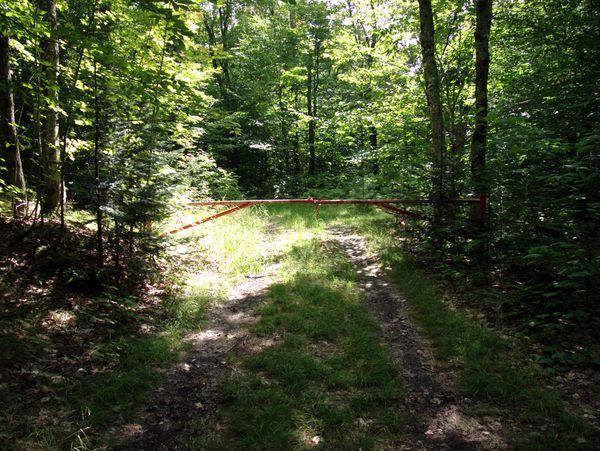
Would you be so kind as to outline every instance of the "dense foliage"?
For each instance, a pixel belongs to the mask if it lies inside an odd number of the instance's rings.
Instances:
[[[491,31],[487,155],[480,178],[472,167],[471,142],[477,114],[475,55],[476,3],[471,0],[433,0],[435,56],[442,109],[444,147],[440,156],[430,151],[430,124],[419,29],[419,3],[410,0],[298,1],[250,0],[117,0],[10,0],[0,3],[0,32],[6,43],[8,75],[1,95],[13,95],[17,145],[11,140],[9,115],[3,119],[2,195],[14,200],[17,218],[64,214],[64,207],[89,210],[97,218],[99,265],[103,265],[107,233],[113,258],[136,251],[136,244],[150,233],[150,223],[165,217],[176,203],[189,198],[257,196],[370,197],[383,196],[434,199],[434,185],[445,203],[442,221],[413,229],[415,249],[461,279],[464,270],[478,269],[486,286],[495,285],[483,298],[545,341],[583,325],[597,328],[600,260],[600,6],[596,0],[495,0]],[[487,190],[489,213],[483,226],[473,219],[477,214],[447,200],[478,195]],[[583,357],[563,354],[555,358],[570,363],[579,363]],[[22,184],[15,180],[16,160],[22,161]]]

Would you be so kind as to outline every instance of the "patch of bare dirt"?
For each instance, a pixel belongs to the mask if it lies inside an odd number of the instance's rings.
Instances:
[[[365,302],[382,326],[382,337],[392,356],[398,363],[407,391],[406,404],[410,412],[420,417],[423,421],[412,432],[410,449],[444,450],[507,449],[501,433],[502,426],[498,420],[488,417],[484,420],[474,418],[465,413],[467,402],[455,393],[452,375],[438,367],[433,356],[431,343],[427,340],[416,324],[410,319],[407,301],[403,298],[398,289],[387,275],[385,269],[376,255],[370,255],[364,238],[344,228],[328,228],[330,236],[344,251],[355,268],[364,291]]]
[[[164,373],[165,384],[151,395],[151,402],[138,422],[124,426],[120,432],[126,440],[120,449],[150,449],[154,450],[167,449],[186,449],[186,441],[195,428],[194,422],[201,418],[206,421],[213,417],[219,405],[217,386],[222,375],[228,368],[227,353],[244,342],[248,335],[248,328],[256,319],[254,311],[264,298],[265,293],[271,281],[270,274],[263,277],[251,279],[236,288],[234,295],[226,302],[212,310],[205,330],[190,335],[185,339],[191,343],[191,349],[184,360]]]

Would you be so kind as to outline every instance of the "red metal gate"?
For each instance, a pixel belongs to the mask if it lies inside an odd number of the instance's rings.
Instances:
[[[318,219],[320,205],[355,204],[367,204],[374,205],[397,214],[401,214],[418,219],[427,219],[424,215],[401,208],[391,204],[418,205],[430,204],[432,202],[427,200],[403,199],[314,199],[309,197],[305,199],[273,199],[251,200],[231,200],[190,202],[186,205],[193,206],[215,206],[224,205],[233,207],[194,222],[169,231],[163,234],[163,236],[176,233],[193,227],[223,216],[254,205],[267,204],[312,204],[316,206],[316,214]],[[478,198],[458,199],[449,200],[453,203],[479,203],[481,219],[485,216],[486,202],[485,195]]]

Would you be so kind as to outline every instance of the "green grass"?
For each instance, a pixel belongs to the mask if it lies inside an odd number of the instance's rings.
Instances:
[[[222,436],[194,443],[194,447],[222,449],[298,449],[318,447],[329,449],[371,449],[392,448],[401,443],[405,428],[410,419],[403,410],[403,394],[396,368],[380,341],[379,326],[362,303],[355,271],[337,248],[315,238],[299,240],[285,256],[281,273],[282,281],[271,288],[268,302],[260,308],[261,319],[251,330],[260,337],[273,340],[275,345],[265,347],[259,353],[234,357],[242,371],[233,373],[224,383],[223,390],[226,402],[221,415],[227,430]],[[283,219],[294,224],[298,231],[305,227],[304,220],[285,214]]]
[[[462,395],[477,401],[472,414],[501,416],[507,424],[515,425],[519,432],[507,437],[513,447],[520,449],[593,449],[600,441],[599,432],[569,409],[558,394],[544,387],[547,375],[530,361],[522,347],[469,317],[465,312],[450,307],[443,299],[443,281],[421,269],[402,252],[392,219],[388,214],[371,207],[321,206],[320,222],[314,221],[314,207],[310,206],[270,207],[271,214],[278,215],[287,226],[301,226],[319,233],[323,230],[323,223],[353,228],[368,238],[372,250],[380,255],[386,265],[392,268],[391,275],[410,303],[413,316],[423,327],[426,334],[432,339],[437,360],[458,373],[459,389]]]
[[[229,279],[228,283],[247,274],[260,272],[268,262],[269,257],[265,251],[265,235],[269,227],[269,214],[261,206],[254,206],[216,219],[174,235],[173,240],[179,243],[186,243],[197,248],[197,262],[198,269],[203,269],[203,263],[210,262],[218,265],[218,272]],[[195,207],[180,212],[173,218],[157,228],[157,232],[171,230],[209,216],[218,210],[211,208],[203,208]],[[192,265],[186,269],[186,273],[190,271]]]
[[[158,385],[161,380],[157,369],[177,360],[188,346],[182,339],[188,331],[202,329],[207,310],[212,305],[225,299],[230,288],[245,275],[261,271],[268,260],[268,256],[262,252],[268,217],[260,210],[252,213],[242,212],[235,218],[231,217],[194,230],[183,239],[176,239],[171,250],[173,269],[170,277],[177,287],[169,298],[163,299],[161,307],[163,320],[158,324],[158,330],[152,334],[125,335],[107,343],[95,351],[93,356],[98,367],[110,369],[105,373],[81,380],[71,393],[72,404],[80,406],[86,420],[85,424],[93,428],[104,429],[111,425],[133,420],[146,399],[149,389]]]
[[[516,419],[527,428],[526,432],[512,437],[513,445],[525,449],[589,449],[588,441],[593,439],[593,433],[574,415],[568,411],[557,395],[539,386],[545,376],[522,356],[505,340],[492,331],[466,318],[462,312],[450,310],[442,301],[431,278],[420,273],[407,261],[395,265],[393,276],[410,301],[415,318],[423,325],[427,334],[433,339],[437,357],[443,361],[453,361],[459,370],[459,387],[464,395],[479,401],[479,413],[494,413],[499,411],[506,417]]]
[[[177,357],[176,350],[181,349],[181,345],[165,337],[153,335],[130,338],[123,337],[98,349],[94,357],[99,366],[114,365],[115,370],[106,372],[95,377],[82,380],[79,384],[74,387],[70,396],[73,404],[79,405],[88,426],[104,428],[112,424],[132,420],[138,411],[140,405],[146,398],[146,392],[160,380],[156,368],[175,361]]]

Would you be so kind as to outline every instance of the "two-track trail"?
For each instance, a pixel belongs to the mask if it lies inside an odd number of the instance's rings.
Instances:
[[[407,302],[386,274],[377,256],[369,254],[366,240],[347,229],[329,227],[321,236],[322,240],[332,242],[341,249],[356,270],[363,295],[364,302],[381,326],[381,337],[396,365],[407,396],[398,409],[408,409],[410,415],[419,418],[408,435],[402,449],[428,450],[451,449],[502,449],[506,447],[499,433],[500,423],[479,421],[465,414],[463,408],[465,401],[456,394],[451,379],[437,368],[430,344],[410,317]],[[238,354],[254,352],[256,347],[269,346],[252,335],[248,328],[259,319],[255,310],[268,297],[270,285],[277,281],[278,264],[272,264],[261,274],[253,276],[232,289],[227,301],[213,307],[208,316],[205,330],[188,335],[190,350],[182,361],[164,373],[165,383],[151,394],[149,403],[139,420],[120,429],[122,449],[188,449],[191,437],[198,431],[198,424],[217,433],[220,426],[217,417],[222,401],[219,389],[219,382],[234,369],[229,367],[228,356],[232,351]],[[274,228],[267,249],[274,255],[285,239],[281,230]]]

